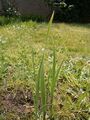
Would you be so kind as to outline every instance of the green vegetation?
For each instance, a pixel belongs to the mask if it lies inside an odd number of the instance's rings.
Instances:
[[[86,23],[90,22],[90,9],[89,4],[90,6],[90,0],[81,0],[83,1],[79,0],[49,0],[47,1],[51,1],[53,8],[54,9],[56,14],[55,15],[55,20],[59,21],[70,22],[88,22]]]
[[[4,26],[0,26],[0,120],[35,120],[33,119],[40,120],[89,120],[90,118],[90,47],[90,24],[82,25],[84,24],[78,24],[52,23],[53,14],[49,24],[45,23],[37,23],[32,21],[24,22],[18,22],[9,24]]]

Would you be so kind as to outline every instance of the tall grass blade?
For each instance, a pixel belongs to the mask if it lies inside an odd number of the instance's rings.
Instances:
[[[35,71],[35,60],[34,56],[35,58],[34,53],[34,49],[32,49],[32,59],[33,71],[33,79],[36,80]]]
[[[51,88],[51,97],[53,97],[54,89],[56,80],[55,82],[55,78],[56,68],[56,60],[55,51],[55,47],[53,50],[53,64],[52,71],[52,75]]]
[[[54,17],[54,10],[53,12],[48,25],[48,29],[46,37],[46,40],[48,40],[51,29],[51,27]]]
[[[41,65],[40,70],[40,87],[41,95],[42,105],[43,119],[44,120],[45,120],[46,108],[46,90],[44,89],[46,89],[45,85],[44,72],[44,54],[42,58],[41,64],[40,67]]]
[[[36,84],[35,89],[36,87],[35,91],[34,104],[35,110],[36,120],[37,120],[38,114],[38,105],[39,93],[39,79],[36,79],[35,68],[34,60],[35,62],[34,55],[34,50],[32,48],[32,58],[33,70],[34,74],[33,72],[33,79],[35,80]]]
[[[55,78],[57,81],[60,73],[60,72],[63,62],[63,60],[57,70]]]
[[[55,47],[53,50],[53,63],[51,75],[51,109],[50,107],[51,111],[51,118],[54,118],[52,117],[53,113],[53,107],[54,93],[57,82],[60,71],[63,61],[61,64],[58,68],[57,70],[56,67],[56,58]]]
[[[53,119],[52,115],[53,117],[53,104],[54,90],[56,82],[55,79],[56,65],[56,60],[55,51],[55,47],[53,50],[53,63],[51,75],[51,109],[50,107],[51,111],[50,115],[51,114],[50,116],[52,120]]]
[[[32,51],[32,60],[33,64],[34,78],[36,83],[36,87],[34,88],[36,88],[35,93],[35,98],[34,103],[35,101],[34,105],[35,105],[36,119],[37,120],[38,115],[39,111],[39,106],[40,92],[42,91],[42,87],[43,83],[42,83],[44,78],[43,77],[43,73],[44,75],[43,70],[43,56],[39,66],[38,75],[36,79],[35,71],[35,67],[34,60],[35,62],[34,57],[34,51]],[[41,99],[44,99],[42,96],[41,95]],[[41,100],[43,101],[45,100]],[[44,105],[44,102],[43,103]]]
[[[46,96],[45,85],[44,72],[44,55],[43,53],[42,59],[39,66],[38,74],[38,78],[36,80],[36,84],[35,97],[35,105],[36,119],[37,119],[39,111],[39,106],[38,103],[39,105],[39,101],[41,98],[41,103],[42,109],[41,113],[43,113],[43,120],[45,120],[46,106]],[[33,57],[33,64],[34,62],[34,55]],[[35,72],[34,64],[33,67],[33,68]],[[35,76],[34,78],[36,78]]]

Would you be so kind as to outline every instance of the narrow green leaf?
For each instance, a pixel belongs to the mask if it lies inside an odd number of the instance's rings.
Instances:
[[[61,64],[57,70],[55,79],[58,80],[58,78],[60,71],[60,70],[62,66],[63,62],[62,60]]]
[[[36,80],[35,73],[35,61],[34,54],[34,50],[32,48],[32,58],[33,70],[33,79]]]
[[[51,89],[51,95],[53,98],[54,89],[56,80],[55,79],[56,66],[56,62],[55,49],[53,49],[53,63],[52,72],[52,76]]]
[[[48,40],[51,28],[52,22],[53,22],[54,14],[54,10],[53,12],[48,25],[48,29],[46,37],[46,40]]]

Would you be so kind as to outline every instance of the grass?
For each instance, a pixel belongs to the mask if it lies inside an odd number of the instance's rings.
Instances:
[[[90,92],[90,47],[89,49],[90,43],[90,24],[77,24],[55,23],[52,24],[53,14],[52,16],[49,25],[46,23],[39,23],[31,21],[15,23],[3,26],[0,27],[0,85],[0,91],[1,98],[0,96],[1,101],[0,106],[0,118],[1,120],[5,119],[10,120],[16,119],[25,120],[33,119],[40,120],[44,120],[48,119],[53,120],[59,119],[64,120],[79,120],[83,119],[88,120],[90,119],[89,115],[90,113],[90,98],[89,100]],[[9,104],[7,107],[7,103]],[[3,100],[1,100],[4,99],[4,103]],[[21,107],[21,112],[20,110]]]
[[[47,40],[47,42],[45,37],[47,33],[47,29],[48,25],[45,23],[39,24],[41,23],[37,23],[30,21],[31,22],[26,22],[22,23],[9,25],[2,27],[0,27],[0,37],[2,40],[7,42],[7,54],[12,52],[12,57],[13,55],[13,53],[18,54],[18,50],[19,52],[21,48],[25,47],[29,49],[32,47],[36,48],[37,50],[38,51],[43,48],[49,48],[49,50],[52,46],[52,41],[55,41],[55,46],[62,52],[66,54],[73,55],[88,55],[90,51],[89,47],[90,45],[89,39],[90,37],[90,31],[89,27],[90,25],[88,25],[88,29],[86,24],[86,26],[84,25],[80,27],[80,25],[70,24],[63,24],[65,23],[59,24],[53,24],[52,29],[49,36],[49,37],[50,40]],[[17,46],[17,50],[16,48]]]
[[[90,33],[89,24],[87,25],[80,25],[82,26],[75,24],[67,24],[63,23],[59,24],[57,23],[52,25],[52,28],[49,34],[47,41],[46,38],[48,28],[48,24],[46,23],[38,23],[30,21],[31,22],[18,23],[0,27],[0,50],[1,48],[0,52],[4,53],[3,56],[5,56],[4,59],[6,59],[6,62],[10,62],[11,65],[15,65],[16,64],[18,68],[16,72],[16,75],[17,79],[25,79],[26,76],[23,75],[24,69],[23,71],[20,67],[20,65],[23,66],[23,70],[26,65],[27,67],[27,73],[29,72],[31,64],[31,52],[33,47],[35,50],[35,55],[37,56],[35,59],[35,63],[38,64],[39,60],[38,58],[40,57],[44,49],[45,49],[45,55],[47,60],[45,61],[51,60],[53,43],[55,43],[57,54],[58,59],[56,60],[60,63],[63,59],[66,59],[71,56],[72,57],[88,57],[89,59],[90,47],[89,49],[90,43]],[[47,63],[48,65],[48,62]],[[30,75],[29,76],[30,78]]]

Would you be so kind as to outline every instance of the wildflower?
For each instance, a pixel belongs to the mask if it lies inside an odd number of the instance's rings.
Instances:
[[[45,51],[45,48],[42,48],[42,52]]]

